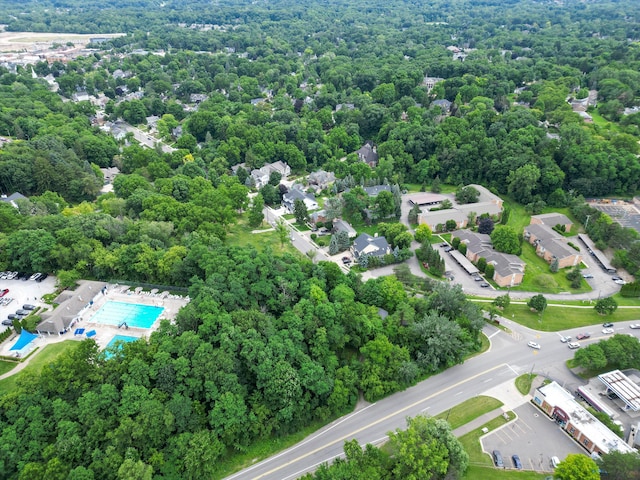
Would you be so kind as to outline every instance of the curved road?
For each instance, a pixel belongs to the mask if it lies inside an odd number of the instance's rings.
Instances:
[[[368,443],[376,444],[385,440],[387,432],[406,427],[405,418],[424,413],[434,415],[503,383],[505,394],[516,377],[531,371],[554,379],[571,391],[584,383],[570,372],[564,365],[565,360],[573,357],[573,351],[560,341],[560,333],[542,333],[523,327],[503,318],[500,322],[513,330],[509,334],[492,326],[486,326],[484,332],[491,340],[491,348],[485,353],[421,382],[415,386],[372,404],[366,404],[356,411],[333,422],[294,446],[246,469],[227,477],[228,480],[288,480],[297,478],[307,472],[312,471],[323,462],[329,462],[342,454],[344,440],[357,439],[361,445]],[[600,333],[602,326],[571,330],[561,333],[575,336],[578,332],[592,331],[592,338],[581,344],[597,341],[607,336]],[[628,325],[633,322],[622,322],[615,325],[616,333],[635,333],[639,330],[629,330]],[[533,339],[543,347],[540,351],[528,348],[526,343]],[[505,402],[508,409],[512,407]]]

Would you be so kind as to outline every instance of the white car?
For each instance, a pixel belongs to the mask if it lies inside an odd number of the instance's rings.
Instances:
[[[541,347],[538,343],[531,341],[527,343],[530,348],[539,349],[537,350],[541,349]]]
[[[612,334],[614,333],[614,329],[612,328],[604,328],[602,331],[603,334]]]
[[[566,343],[568,342],[573,338],[570,336],[562,336],[561,335],[560,340],[562,343]]]
[[[623,280],[614,280],[614,284],[615,283],[619,285],[624,285],[627,283]]]
[[[632,329],[640,329],[640,324],[631,324],[628,326]]]
[[[576,342],[570,342],[569,341],[568,346],[571,349],[576,349],[581,347],[580,343]]]

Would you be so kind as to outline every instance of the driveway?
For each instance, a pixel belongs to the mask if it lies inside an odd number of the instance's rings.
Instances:
[[[482,450],[489,453],[496,449],[501,452],[504,460],[505,469],[513,469],[512,455],[518,454],[524,469],[542,472],[551,472],[550,457],[557,456],[561,460],[570,454],[586,452],[573,440],[552,420],[528,402],[514,410],[517,415],[517,419],[501,428],[490,433],[481,439]]]

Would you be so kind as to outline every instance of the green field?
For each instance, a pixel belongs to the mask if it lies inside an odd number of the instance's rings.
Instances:
[[[640,319],[640,308],[619,309],[612,315],[604,316],[598,315],[588,302],[586,308],[572,308],[564,306],[548,306],[542,315],[536,312],[532,312],[528,306],[524,304],[512,304],[504,310],[501,315],[529,328],[542,331],[557,331],[585,326],[598,325],[606,321],[608,322],[627,321],[636,319]]]
[[[518,291],[533,291],[543,293],[559,293],[563,292],[580,293],[591,292],[591,288],[583,278],[581,281],[581,285],[579,289],[572,289],[570,285],[571,282],[566,278],[566,274],[570,269],[563,269],[555,273],[552,273],[547,262],[537,255],[533,246],[525,242],[522,246],[522,253],[519,257],[526,262],[525,273],[522,284],[516,287],[512,287],[511,290]]]
[[[37,374],[42,370],[43,366],[53,361],[64,352],[71,348],[77,348],[81,343],[74,340],[68,340],[62,342],[48,345],[33,355],[26,367],[15,375],[10,376],[0,381],[0,392],[7,393],[14,391],[17,385],[17,381],[25,375]]]
[[[453,430],[468,423],[484,414],[492,411],[503,406],[503,403],[495,398],[481,395],[470,399],[436,416],[436,418],[446,419]]]
[[[10,371],[18,365],[19,363],[10,361],[0,360],[0,375],[2,375]]]

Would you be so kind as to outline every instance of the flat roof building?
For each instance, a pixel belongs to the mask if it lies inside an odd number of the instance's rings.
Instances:
[[[618,451],[622,453],[629,453],[636,451],[626,443],[578,403],[570,393],[554,381],[535,390],[533,400],[535,404],[557,423],[579,444],[590,453],[606,454],[612,451]]]

